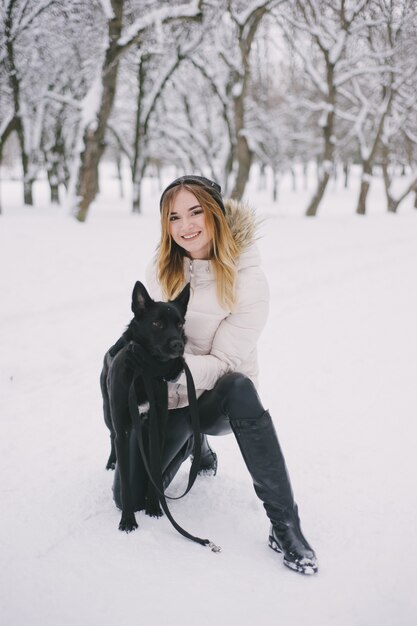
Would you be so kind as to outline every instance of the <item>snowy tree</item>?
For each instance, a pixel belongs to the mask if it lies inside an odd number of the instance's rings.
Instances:
[[[247,183],[252,162],[253,154],[250,144],[250,133],[247,127],[247,99],[251,75],[251,56],[252,48],[259,26],[268,12],[282,5],[284,1],[255,1],[247,3],[242,7],[242,2],[228,2],[228,13],[230,17],[230,22],[234,27],[232,35],[237,44],[237,56],[223,57],[229,68],[232,85],[231,90],[231,96],[233,100],[233,124],[235,140],[234,151],[234,158],[236,170],[231,196],[238,199],[242,197]]]
[[[191,22],[166,25],[162,24],[156,31],[150,30],[142,38],[140,49],[132,48],[122,61],[120,79],[117,88],[117,96],[113,113],[110,119],[109,126],[124,153],[128,157],[131,169],[133,189],[133,212],[140,212],[141,182],[150,158],[149,146],[152,138],[150,121],[158,102],[164,96],[167,85],[177,83],[176,77],[178,69],[201,42],[204,30],[199,23],[198,27]],[[131,94],[137,94],[134,99]]]
[[[417,25],[417,10],[409,11],[413,7],[403,5],[401,14],[397,12],[397,23],[390,19],[390,29],[395,31],[395,38],[401,37],[393,52],[393,61],[396,71],[394,78],[391,82],[391,88],[393,95],[391,108],[384,125],[381,136],[380,148],[378,156],[381,163],[386,194],[388,211],[395,213],[399,205],[410,193],[415,192],[417,198],[417,104],[416,100],[417,86],[417,75],[415,37]],[[400,167],[404,173],[408,170],[408,176],[401,177],[401,185],[395,185],[395,174]],[[393,33],[390,40],[394,43]]]
[[[2,71],[1,84],[7,83],[4,112],[0,127],[0,159],[4,144],[12,132],[16,132],[20,146],[24,184],[24,202],[29,205],[33,204],[32,188],[33,174],[30,170],[30,159],[27,132],[27,110],[26,103],[22,95],[22,84],[25,74],[26,55],[22,41],[27,35],[28,30],[32,32],[42,14],[55,4],[57,0],[44,0],[35,3],[29,0],[3,0],[0,6],[1,40],[0,55]]]
[[[243,116],[246,105],[250,110],[248,85],[250,81],[249,55],[261,19],[271,6],[276,6],[278,2],[229,2],[226,8],[219,2],[205,6],[204,19],[200,41],[197,34],[185,38],[187,45],[176,46],[171,51],[169,42],[174,34],[164,33],[163,50],[154,54],[141,42],[141,49],[146,53],[140,62],[144,96],[135,88],[138,94],[137,127],[141,129],[140,135],[142,147],[136,162],[140,167],[136,175],[136,200],[138,187],[146,164],[146,155],[169,163],[170,157],[180,168],[208,173],[221,182],[225,193],[240,180],[241,193],[248,177],[253,151],[248,148],[251,131],[250,115]],[[155,84],[154,76],[159,62],[164,68]],[[147,74],[156,87],[150,90],[146,88]],[[162,100],[158,83],[167,87]],[[119,129],[111,122],[112,133],[120,135]],[[159,102],[150,99],[152,92],[158,95]],[[133,158],[133,151],[128,148],[124,152]],[[121,146],[129,144],[119,136]],[[239,42],[246,55],[242,59]],[[143,97],[148,101],[148,105],[143,107]],[[169,146],[169,156],[163,150]],[[197,37],[198,46],[192,41]],[[245,152],[242,147],[243,143],[247,148]],[[219,8],[222,13],[219,21]],[[235,180],[230,176],[233,171]]]
[[[100,38],[96,35],[103,29],[105,22],[96,2],[86,4],[77,0],[73,0],[68,5],[62,6],[53,13],[53,22],[46,14],[44,22],[44,44],[41,49],[41,70],[33,68],[30,74],[38,76],[36,91],[32,89],[31,94],[35,92],[35,99],[28,95],[34,114],[36,131],[33,135],[33,150],[40,151],[43,165],[47,173],[51,191],[51,201],[59,202],[59,186],[63,185],[67,188],[69,183],[70,169],[75,147],[74,139],[80,119],[81,101],[86,94],[93,78],[96,66],[101,61]],[[49,27],[52,22],[56,30],[52,31]]]
[[[140,8],[140,14],[129,24],[124,23],[124,14],[127,4],[124,0],[101,0],[107,19],[107,30],[103,64],[83,103],[82,122],[79,135],[79,164],[76,170],[77,183],[76,218],[83,222],[86,218],[89,207],[96,194],[98,186],[98,166],[106,145],[104,139],[108,121],[111,113],[115,96],[119,63],[121,58],[132,46],[139,45],[144,34],[149,29],[157,25],[176,20],[197,19],[201,14],[201,0],[193,0],[173,6],[166,2],[142,2]]]
[[[408,116],[415,114],[410,102],[409,84],[415,87],[414,77],[417,71],[417,61],[415,53],[410,55],[403,45],[409,25],[415,20],[416,6],[409,0],[377,0],[367,7],[364,23],[367,28],[362,30],[362,58],[358,65],[358,72],[350,78],[350,95],[353,106],[349,114],[352,120],[352,131],[357,139],[362,167],[362,177],[356,212],[361,215],[366,214],[366,202],[372,178],[373,168],[385,129],[385,148],[390,145],[389,137],[398,133]],[[385,126],[391,117],[390,129]],[[383,152],[383,161],[386,161],[386,149]],[[415,38],[415,30],[410,36]],[[361,65],[365,66],[360,73]]]
[[[5,86],[4,94],[5,105],[2,109],[3,118],[1,123],[0,150],[12,132],[16,131],[21,148],[25,203],[32,203],[32,184],[39,168],[45,164],[52,183],[56,181],[56,175],[62,168],[57,162],[63,159],[64,146],[69,161],[72,141],[78,117],[75,113],[91,79],[90,68],[97,63],[97,32],[100,28],[100,20],[96,12],[98,0],[88,4],[80,0],[72,0],[64,4],[58,0],[38,2],[34,0],[13,0],[2,3],[2,23],[4,30],[1,37],[3,44],[0,48],[4,61],[1,65],[3,72],[0,79]],[[65,177],[62,171],[59,177],[61,182]],[[52,194],[57,200],[57,189]]]
[[[185,61],[168,86],[166,96],[158,105],[151,127],[150,151],[153,157],[177,167],[178,173],[187,173],[191,171],[207,175],[220,182],[225,192],[225,165],[230,157],[231,144],[222,99],[215,91],[206,69],[198,65],[192,56]]]
[[[368,2],[363,0],[296,0],[286,6],[286,11],[278,14],[278,20],[287,39],[292,54],[298,57],[304,74],[309,80],[314,97],[299,101],[299,107],[310,112],[314,111],[318,116],[318,125],[321,130],[321,170],[317,187],[305,214],[312,217],[316,214],[333,170],[336,140],[336,108],[341,94],[352,73],[357,71],[356,66],[361,51],[355,52],[352,43],[360,29],[364,27],[361,18]]]
[[[271,168],[273,176],[273,200],[277,201],[279,178],[282,172],[289,171],[292,177],[294,190],[296,186],[295,163],[302,163],[305,175],[308,162],[316,160],[320,153],[320,137],[317,131],[317,114],[315,108],[307,108],[300,114],[299,100],[309,103],[315,96],[309,92],[309,85],[306,81],[297,58],[288,54],[286,43],[276,25],[266,18],[261,28],[260,35],[255,42],[255,55],[249,96],[248,119],[248,132],[251,148],[258,161],[263,165]]]

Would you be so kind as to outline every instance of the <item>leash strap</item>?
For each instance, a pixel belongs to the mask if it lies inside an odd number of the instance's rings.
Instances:
[[[155,396],[151,378],[141,371],[136,371],[129,389],[129,407],[133,423],[137,436],[139,447],[147,474],[158,495],[161,506],[171,523],[178,532],[185,537],[204,546],[210,547],[212,551],[219,552],[220,548],[208,539],[202,539],[192,535],[177,523],[170,512],[166,501],[166,497],[177,500],[185,496],[191,489],[197,476],[201,458],[201,443],[198,407],[194,383],[191,373],[184,359],[182,359],[187,381],[187,390],[189,398],[190,413],[195,443],[194,458],[191,466],[187,488],[181,496],[177,497],[166,496],[163,490],[161,451],[159,430]],[[150,406],[149,418],[150,422],[150,456],[152,468],[146,457],[143,439],[142,418],[138,410],[138,405],[135,387],[135,381],[139,376],[143,379]]]

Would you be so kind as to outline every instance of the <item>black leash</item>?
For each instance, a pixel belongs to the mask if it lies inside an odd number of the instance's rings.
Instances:
[[[192,535],[182,528],[175,520],[169,510],[166,499],[178,500],[185,496],[193,486],[200,466],[201,456],[201,447],[200,428],[197,399],[192,375],[184,359],[182,358],[186,378],[191,420],[195,444],[194,455],[190,471],[187,488],[181,496],[173,497],[165,495],[163,488],[160,437],[158,422],[157,406],[151,377],[139,370],[135,372],[129,390],[129,407],[132,420],[137,436],[140,451],[148,477],[158,496],[161,507],[176,530],[185,537],[204,546],[210,547],[213,552],[219,552],[220,548],[208,539],[202,539]],[[143,380],[150,407],[149,412],[150,457],[152,469],[146,456],[142,428],[142,417],[139,412],[135,386],[135,381],[140,376]]]

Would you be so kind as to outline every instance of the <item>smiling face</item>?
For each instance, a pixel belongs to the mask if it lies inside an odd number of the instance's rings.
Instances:
[[[199,203],[195,195],[186,189],[181,189],[175,196],[173,200],[169,215],[169,231],[172,238],[178,246],[184,249],[189,256],[193,259],[206,259],[210,258],[212,237],[207,226],[203,207]]]

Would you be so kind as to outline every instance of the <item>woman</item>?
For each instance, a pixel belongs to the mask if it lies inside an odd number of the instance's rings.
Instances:
[[[284,460],[270,415],[263,407],[256,391],[258,369],[257,365],[256,344],[267,318],[269,294],[255,241],[256,225],[253,212],[233,201],[223,202],[219,185],[201,176],[183,176],[173,181],[163,192],[160,203],[162,234],[156,258],[148,269],[147,277],[150,294],[156,300],[169,300],[174,298],[189,280],[191,284],[191,296],[186,318],[186,361],[192,373],[197,393],[202,436],[202,456],[201,469],[216,472],[217,456],[209,447],[206,435],[224,435],[233,431],[257,493],[271,522],[269,546],[283,555],[285,565],[303,574],[317,573],[317,561],[314,553],[301,532],[298,514]],[[184,460],[192,453],[194,444],[190,422],[185,377],[183,372],[176,381],[168,383],[169,405],[169,421],[164,450],[164,487],[168,486]],[[116,502],[120,499],[116,480],[115,487]]]

